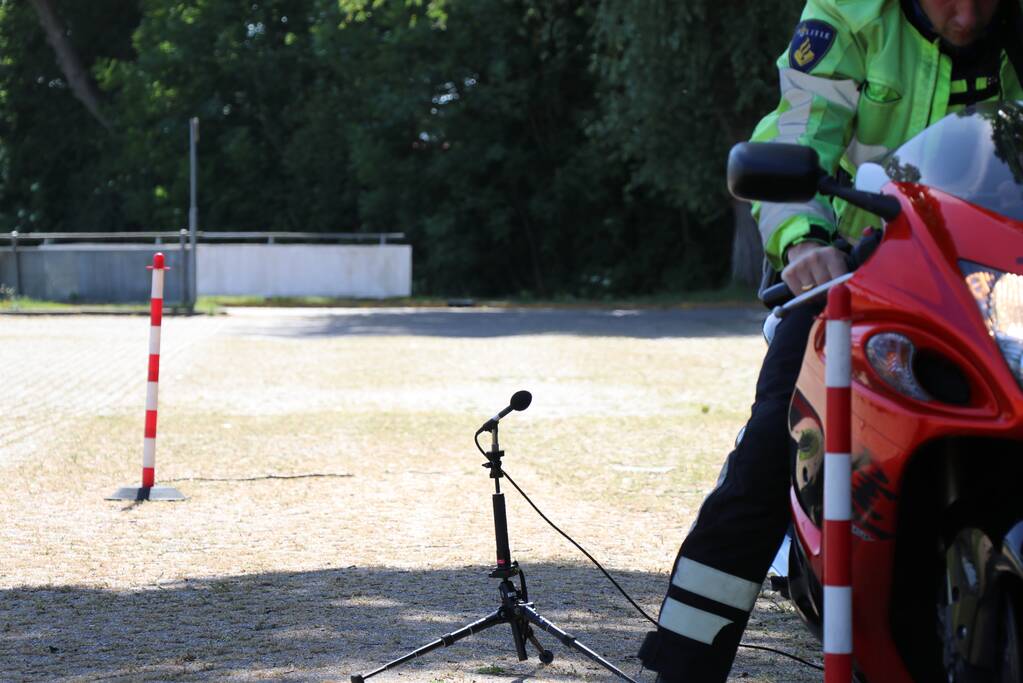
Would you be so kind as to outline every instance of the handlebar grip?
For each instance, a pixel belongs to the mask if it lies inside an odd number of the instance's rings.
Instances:
[[[761,291],[760,298],[765,306],[772,309],[785,303],[794,298],[794,294],[785,282],[780,282]]]
[[[883,237],[883,232],[873,228],[868,228],[859,241],[854,247],[840,237],[834,245],[845,253],[845,260],[848,273],[856,270],[869,259],[879,245]],[[783,281],[761,290],[759,297],[766,307],[771,309],[784,304],[793,299],[795,295]]]
[[[780,282],[761,291],[759,295],[761,300],[765,306],[771,309],[784,304],[796,297],[785,282]],[[871,239],[870,243],[866,243],[861,250],[859,244],[852,252],[845,254],[845,261],[848,273],[854,271],[866,260],[876,247],[877,241]]]

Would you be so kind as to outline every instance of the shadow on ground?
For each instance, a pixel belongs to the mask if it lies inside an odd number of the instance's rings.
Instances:
[[[259,574],[208,580],[191,580],[131,592],[69,586],[0,590],[0,679],[26,681],[63,680],[347,680],[352,673],[365,673],[398,656],[492,612],[499,606],[497,583],[483,568],[433,569],[418,571],[352,567],[308,572]],[[540,564],[528,572],[530,596],[541,613],[634,677],[641,671],[635,653],[648,626],[592,567]],[[532,652],[530,661],[518,662],[508,625],[501,625],[434,652],[372,680],[416,680],[433,681],[446,676],[473,678],[488,675],[507,680],[613,680],[595,664],[539,631],[540,640],[556,654],[555,663],[543,668]],[[624,571],[616,578],[642,605],[658,604],[664,575]],[[791,616],[757,633],[757,644],[793,648]],[[739,657],[757,658],[758,672],[771,662],[753,651]],[[783,674],[766,680],[795,680]]]
[[[754,307],[724,307],[718,308],[668,309],[335,309],[318,313],[302,311],[289,313],[286,321],[275,317],[272,323],[264,323],[257,315],[274,315],[269,311],[261,311],[235,329],[236,334],[282,337],[348,336],[426,336],[460,338],[486,338],[510,336],[556,334],[642,338],[709,337],[759,334],[767,311]]]

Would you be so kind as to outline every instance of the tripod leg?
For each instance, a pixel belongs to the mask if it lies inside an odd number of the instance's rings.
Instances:
[[[364,676],[356,674],[350,677],[351,683],[361,683],[366,679],[388,670],[398,667],[402,664],[441,647],[447,647],[462,639],[508,620],[502,608],[485,617],[463,627],[409,653],[388,663]]]
[[[577,650],[606,669],[623,679],[632,683],[638,683],[592,650],[578,641],[575,637],[567,633],[551,622],[540,615],[530,606],[523,604],[517,607],[523,617],[543,630],[555,636],[562,644]]]
[[[501,595],[503,609],[511,629],[518,660],[525,661],[528,657],[524,643],[531,632],[527,621],[516,613],[516,606],[520,604],[521,596],[509,579],[505,579],[499,586],[499,591]]]
[[[535,635],[530,628],[527,638],[536,648],[539,652],[539,658],[542,664],[549,664],[553,662],[554,656],[550,650],[545,649],[535,636]]]
[[[525,646],[527,634],[528,624],[522,621],[513,617],[508,620],[511,627],[513,639],[517,655],[520,661],[525,661],[528,657]]]

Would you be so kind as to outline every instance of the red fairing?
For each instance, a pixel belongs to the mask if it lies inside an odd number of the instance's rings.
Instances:
[[[847,282],[852,302],[852,355],[853,565],[852,569],[855,667],[864,680],[877,683],[912,683],[912,679],[893,638],[891,606],[900,494],[907,466],[926,443],[952,436],[1023,440],[1023,393],[984,323],[977,304],[965,285],[959,263],[962,259],[1006,272],[1023,273],[1023,225],[927,187],[910,183],[894,183],[885,189],[899,199],[904,212],[888,225],[879,250]],[[970,401],[963,405],[913,400],[892,388],[871,368],[864,346],[873,334],[884,331],[905,334],[919,348],[929,349],[952,361],[964,373],[970,388]],[[827,414],[824,375],[824,323],[818,320],[811,332],[792,410],[798,416]],[[818,581],[822,578],[821,525],[807,500],[816,493],[799,483],[813,478],[815,464],[811,458],[799,465],[808,470],[797,474],[791,498],[796,537]]]

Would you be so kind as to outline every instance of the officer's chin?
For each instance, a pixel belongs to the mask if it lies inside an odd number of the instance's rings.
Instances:
[[[981,35],[981,31],[961,31],[949,30],[941,35],[944,42],[956,48],[967,48],[973,45]]]

